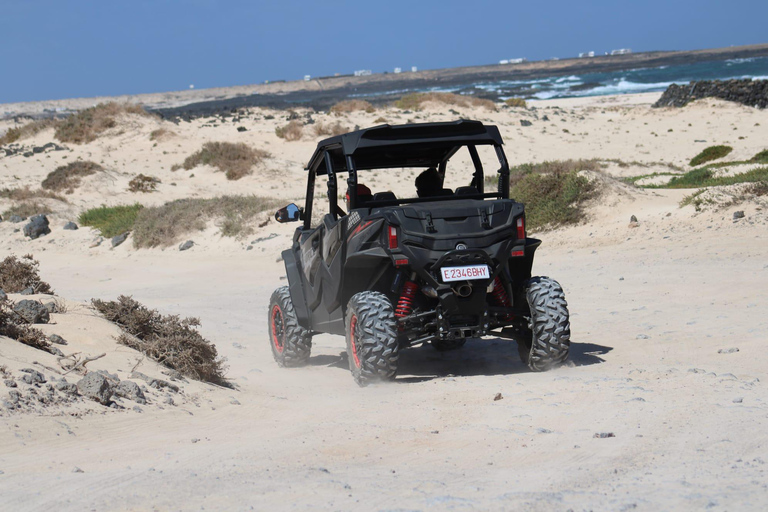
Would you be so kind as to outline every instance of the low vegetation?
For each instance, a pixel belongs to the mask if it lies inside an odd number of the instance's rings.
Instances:
[[[280,127],[275,127],[275,135],[280,138],[284,139],[287,141],[295,141],[300,140],[303,134],[304,124],[297,120],[291,120],[287,125]]]
[[[174,166],[172,170],[184,169],[190,170],[200,165],[209,165],[225,173],[228,180],[237,180],[251,173],[253,167],[270,156],[267,152],[253,148],[243,143],[217,142],[208,142],[203,145],[202,149],[186,158],[182,164]]]
[[[97,139],[102,133],[117,126],[117,118],[122,115],[134,115],[154,117],[138,105],[124,104],[113,102],[107,102],[78,112],[56,123],[55,137],[62,142],[68,142],[78,144],[85,144]]]
[[[13,205],[3,212],[3,216],[8,217],[16,215],[24,218],[39,214],[44,214],[51,213],[51,209],[45,204],[41,202],[33,200],[28,201],[23,201]]]
[[[135,193],[147,193],[156,191],[157,187],[161,182],[158,178],[141,174],[139,174],[129,181],[129,185],[128,190]]]
[[[373,113],[376,109],[370,102],[358,99],[351,100],[347,100],[337,103],[330,108],[330,112],[337,115],[341,115],[346,113],[350,113],[359,111],[363,111],[367,113]]]
[[[41,280],[39,273],[39,262],[34,259],[33,256],[28,254],[21,258],[11,255],[0,261],[0,289],[8,293],[18,293],[25,289],[30,288],[36,293],[45,294],[52,294],[53,290],[49,284]]]
[[[103,167],[95,162],[87,161],[75,161],[59,167],[47,175],[41,185],[43,189],[70,194],[79,186],[83,177],[105,171]]]
[[[48,350],[51,346],[47,338],[43,332],[30,326],[13,311],[13,303],[7,298],[0,298],[0,336],[5,336],[24,344],[42,350]]]
[[[154,129],[150,134],[150,141],[160,141],[165,140],[174,136],[174,132],[164,128]]]
[[[318,122],[314,127],[314,131],[316,136],[321,137],[329,137],[343,134],[348,132],[349,130],[339,122],[338,122],[325,124],[327,123]]]
[[[91,300],[93,305],[107,320],[120,326],[125,332],[118,337],[118,342],[139,351],[148,357],[190,378],[226,386],[224,360],[219,358],[215,345],[201,336],[197,329],[201,325],[198,318],[182,318],[177,315],[162,315],[156,310],[148,308],[129,296],[119,296],[116,301]]]
[[[585,171],[598,171],[602,168],[598,160],[565,160],[521,165],[510,170],[510,197],[525,204],[527,228],[531,230],[556,227],[578,223],[583,220],[583,204],[597,193],[596,184],[578,173]],[[486,187],[496,187],[497,180],[495,176],[488,176],[486,180]]]
[[[705,163],[722,158],[729,154],[733,149],[732,147],[725,145],[718,145],[716,146],[711,146],[706,148],[692,159],[689,163],[690,166],[698,166]]]
[[[63,197],[53,192],[41,189],[32,189],[28,186],[20,188],[12,189],[4,189],[0,190],[0,198],[9,199],[13,201],[27,201],[33,199],[38,199],[42,198],[47,199],[53,199],[64,202],[68,202]]]
[[[768,181],[768,167],[761,167],[750,170],[746,172],[732,175],[716,177],[713,169],[706,168],[695,169],[683,175],[671,178],[667,184],[654,187],[657,188],[697,188],[717,186],[730,185],[741,183],[752,183],[764,181]]]
[[[768,149],[767,149],[758,153],[750,159],[750,162],[764,163],[768,163]]]
[[[33,136],[49,128],[53,128],[57,125],[58,121],[54,119],[43,119],[41,120],[32,121],[24,125],[18,127],[10,128],[4,135],[0,137],[0,145],[10,144]]]
[[[403,96],[401,99],[395,102],[395,106],[400,109],[407,110],[420,110],[424,103],[430,102],[459,107],[481,107],[491,111],[496,111],[496,104],[490,100],[478,98],[471,96],[439,92],[430,92],[428,93],[414,93]]]
[[[509,98],[505,100],[505,104],[510,107],[521,108],[526,108],[527,104],[525,100],[521,98],[517,98],[513,97],[514,98]]]
[[[131,231],[136,221],[137,216],[144,207],[137,203],[133,205],[114,206],[112,207],[104,206],[93,208],[81,213],[78,220],[81,225],[93,227],[99,230],[102,236],[109,238]]]
[[[140,211],[133,226],[133,243],[136,248],[166,247],[179,242],[182,237],[190,233],[203,230],[211,219],[218,222],[222,236],[239,238],[253,233],[253,221],[258,215],[282,205],[283,201],[257,196],[224,196],[210,199],[182,199],[173,201],[157,207],[148,207]]]

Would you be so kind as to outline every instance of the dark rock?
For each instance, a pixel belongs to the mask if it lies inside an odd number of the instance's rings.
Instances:
[[[547,115],[543,115],[541,119],[543,121],[548,121],[550,120],[548,116]]]
[[[638,221],[637,217],[635,215],[631,215],[630,222],[634,222],[637,223]]]
[[[0,300],[4,300],[7,299],[7,295],[1,288],[0,290]]]
[[[77,224],[71,221],[70,221],[66,223],[63,228],[65,230],[77,230],[78,228]]]
[[[160,389],[167,388],[175,392],[179,392],[179,387],[173,384],[161,379],[156,379],[139,372],[133,371],[129,378],[133,379],[144,380],[151,387],[156,389]]]
[[[32,150],[34,154],[36,154],[43,153],[45,149],[44,147],[33,147]]]
[[[19,292],[20,295],[33,295],[35,292],[35,290],[31,287],[27,287]]]
[[[733,214],[733,220],[737,220],[745,217],[745,215],[743,211],[735,211]]]
[[[243,132],[247,131],[247,128],[243,127],[244,126],[241,126],[237,127],[237,129],[238,132]]]
[[[532,126],[532,122],[528,120],[522,119],[520,122],[521,126],[525,127]]]
[[[44,304],[44,305],[46,309],[47,309],[49,313],[56,313],[57,311],[57,307],[55,302],[51,301],[48,302]]]
[[[3,381],[5,385],[10,388],[15,388],[17,387],[17,383],[13,380],[11,379],[7,379]]]
[[[611,438],[615,437],[615,434],[611,432],[599,432],[601,433],[596,433],[592,436],[595,438],[603,439],[607,438]]]
[[[131,400],[140,404],[144,404],[147,402],[144,394],[136,382],[128,381],[121,381],[116,387],[114,391],[115,395]]]
[[[654,108],[663,107],[682,107],[692,101],[703,98],[712,97],[735,102],[762,109],[768,107],[768,80],[753,80],[748,78],[744,79],[701,81],[695,81],[685,85],[671,84],[653,106]]]
[[[65,339],[58,335],[54,334],[53,334],[48,337],[48,338],[50,342],[55,344],[62,345],[67,345],[68,343]]]
[[[56,347],[52,346],[46,347],[48,352],[58,357],[63,357],[65,356],[61,350]]]
[[[15,304],[13,311],[28,323],[33,324],[48,323],[50,319],[49,311],[40,302],[31,300],[22,300]]]
[[[11,215],[8,220],[12,223],[19,223],[24,221],[25,219],[26,221],[26,217],[22,217],[17,215]]]
[[[194,242],[192,240],[188,240],[185,242],[179,245],[179,251],[185,251],[193,247],[194,246]]]
[[[111,243],[113,248],[118,246],[122,244],[127,238],[129,234],[128,232],[121,234],[116,236],[111,239]]]
[[[68,382],[63,378],[54,385],[55,389],[66,394],[74,396],[78,395],[78,389],[76,385]]]
[[[45,215],[39,214],[41,215],[36,215],[30,218],[30,222],[23,228],[23,234],[31,239],[36,239],[42,236],[49,234],[51,231],[49,227],[49,221]]]
[[[101,374],[96,372],[89,372],[86,376],[77,383],[77,388],[80,394],[86,397],[94,400],[104,405],[108,404],[114,391],[114,387],[108,378]]]
[[[42,384],[46,382],[45,376],[40,372],[31,368],[26,368],[19,370],[25,374],[21,377],[23,381],[29,384]]]
[[[739,349],[735,347],[730,347],[732,348],[723,349],[719,349],[718,352],[720,354],[728,354],[735,353],[739,352]]]

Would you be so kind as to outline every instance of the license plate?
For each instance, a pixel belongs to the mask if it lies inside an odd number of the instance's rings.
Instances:
[[[472,266],[450,267],[445,267],[441,268],[441,271],[443,282],[482,279],[487,279],[490,277],[490,273],[488,265],[470,265]]]

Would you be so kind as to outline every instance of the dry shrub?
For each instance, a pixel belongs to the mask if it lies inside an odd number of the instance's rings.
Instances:
[[[2,213],[7,217],[15,215],[22,217],[30,217],[39,214],[46,214],[51,212],[51,209],[43,203],[38,201],[22,201],[22,202],[15,204]]]
[[[151,310],[129,296],[121,296],[115,301],[105,301],[93,299],[92,304],[106,319],[118,325],[127,332],[118,338],[118,342],[139,351],[150,358],[191,378],[228,386],[224,376],[226,368],[223,359],[219,358],[215,345],[201,336],[197,329],[201,325],[198,318],[182,318],[177,315],[162,315],[156,310]]]
[[[317,123],[314,128],[315,135],[319,137],[324,136],[324,137],[340,135],[348,132],[349,130],[345,127],[338,121],[330,124],[321,123]]]
[[[427,93],[414,93],[404,96],[394,104],[397,108],[407,110],[420,110],[425,102],[429,102],[460,107],[481,107],[491,111],[496,111],[496,106],[493,101],[469,96],[450,93],[432,92]]]
[[[516,98],[512,97],[514,98],[508,98],[505,102],[506,105],[511,107],[515,107],[526,108],[527,104],[525,100],[521,98]]]
[[[253,148],[243,143],[215,142],[208,142],[203,145],[202,149],[186,158],[181,166],[174,166],[171,170],[176,170],[180,167],[190,170],[200,165],[210,165],[225,173],[228,180],[237,180],[251,173],[252,167],[258,164],[270,156],[267,152]]]
[[[377,109],[369,102],[364,100],[355,99],[351,100],[346,100],[337,103],[330,108],[330,112],[337,115],[341,115],[345,113],[350,113],[358,111],[363,111],[367,113],[373,113]]]
[[[28,254],[19,259],[14,255],[10,255],[0,262],[0,288],[7,293],[17,293],[27,288],[32,288],[35,293],[52,294],[53,292],[49,284],[41,280],[39,273],[39,263],[32,256]]]
[[[161,141],[166,140],[174,136],[176,134],[172,131],[164,128],[154,129],[150,134],[150,141]]]
[[[551,161],[547,161],[539,163],[523,164],[510,169],[510,183],[513,186],[520,180],[529,174],[564,174],[585,171],[599,172],[602,168],[600,162],[596,159],[581,159],[577,160],[569,159],[570,160]]]
[[[374,119],[374,123],[379,124],[379,123],[386,124],[388,123],[387,119],[384,118],[384,117],[380,117],[375,120]]]
[[[0,138],[0,145],[7,144],[31,137],[49,128],[55,128],[60,121],[53,119],[43,119],[39,120],[33,121],[19,127],[11,128]]]
[[[43,189],[58,191],[64,191],[68,194],[73,193],[75,188],[79,187],[82,178],[99,172],[103,172],[104,168],[100,165],[94,162],[88,161],[75,161],[57,168],[46,176],[41,185]]]
[[[65,198],[53,192],[40,189],[32,189],[28,186],[24,186],[26,187],[14,189],[4,189],[0,190],[0,198],[9,199],[15,201],[26,201],[32,199],[44,198],[47,199],[53,199],[64,202],[67,202]]]
[[[98,138],[102,133],[111,128],[117,127],[117,117],[130,114],[151,117],[156,117],[147,112],[140,105],[122,104],[114,102],[108,102],[78,112],[57,123],[55,137],[62,142],[69,142],[79,144],[89,143]]]
[[[753,183],[752,183],[747,186],[744,191],[746,194],[750,194],[756,196],[764,196],[768,195],[768,180],[765,180]]]
[[[147,193],[156,191],[157,187],[161,182],[157,177],[149,176],[143,174],[139,174],[129,182],[129,191],[137,193]]]
[[[0,336],[5,336],[37,349],[48,351],[51,345],[43,332],[38,329],[31,327],[18,315],[13,310],[13,304],[7,297],[0,299]]]
[[[133,244],[137,248],[166,247],[177,243],[181,237],[195,231],[204,230],[209,219],[219,221],[222,236],[237,237],[247,236],[253,232],[252,222],[259,214],[282,205],[282,201],[256,196],[223,196],[209,199],[182,199],[173,201],[157,207],[147,207],[140,211],[133,226]]]
[[[295,141],[300,140],[303,134],[304,125],[300,121],[296,120],[292,120],[286,125],[282,127],[275,127],[275,133],[279,138],[283,138],[287,141]]]

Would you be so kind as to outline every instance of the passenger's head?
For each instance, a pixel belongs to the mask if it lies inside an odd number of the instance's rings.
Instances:
[[[372,199],[372,192],[368,187],[363,184],[357,184],[356,188],[357,198],[357,206],[360,207],[363,203]],[[348,190],[345,197],[346,199],[347,211],[351,210],[350,201],[350,197]]]
[[[428,197],[438,195],[442,188],[442,180],[436,168],[430,167],[418,176],[415,181],[418,197]]]

